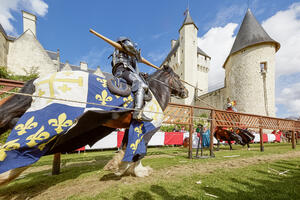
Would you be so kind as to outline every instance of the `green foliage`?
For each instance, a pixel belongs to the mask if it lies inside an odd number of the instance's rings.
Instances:
[[[38,77],[39,76],[38,72],[38,68],[36,67],[32,67],[28,70],[27,71],[24,67],[23,70],[24,70],[26,75],[16,75],[9,71],[8,71],[6,67],[0,67],[0,78],[15,80],[22,81],[27,81]]]
[[[175,126],[176,125],[164,125],[166,126],[161,126],[160,130],[164,132],[172,132],[174,130]]]
[[[9,130],[7,131],[1,135],[0,136],[0,147],[2,143],[3,144],[4,144],[11,130]]]

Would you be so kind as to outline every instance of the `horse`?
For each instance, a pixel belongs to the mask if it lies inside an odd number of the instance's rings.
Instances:
[[[232,150],[231,140],[232,141],[234,141],[239,144],[244,145],[244,143],[241,136],[232,131],[225,129],[222,127],[218,126],[215,131],[214,134],[215,139],[216,137],[217,143],[217,152],[219,149],[220,144],[220,140],[222,140],[227,141],[230,147],[230,150]]]
[[[220,140],[220,139],[223,140],[227,141],[230,147],[230,150],[232,150],[231,141],[234,141],[239,144],[245,146],[243,145],[247,145],[248,149],[249,150],[250,150],[250,146],[249,143],[254,140],[255,136],[250,132],[246,129],[236,128],[229,129],[231,130],[224,129],[221,127],[217,127],[216,131],[215,131],[214,135],[218,142],[217,146],[217,150],[219,150]]]
[[[254,140],[255,136],[249,131],[246,129],[236,128],[232,129],[234,130],[234,132],[240,136],[241,136],[242,140],[244,144],[243,147],[246,143],[247,146],[247,149],[250,150],[250,146],[249,143]]]
[[[90,113],[92,121],[98,125],[91,128],[89,126],[90,121],[84,119],[76,121],[76,126],[69,130],[68,133],[78,126],[78,131],[86,131],[78,135],[64,134],[59,135],[49,144],[53,145],[44,155],[54,154],[60,152],[69,152],[88,144],[90,145],[105,137],[117,128],[124,128],[126,129],[122,144],[122,150],[108,162],[104,169],[111,170],[117,170],[115,174],[120,176],[127,174],[131,174],[138,177],[142,177],[149,176],[151,169],[150,167],[144,167],[141,162],[142,157],[135,159],[125,171],[121,171],[121,161],[124,156],[124,151],[128,143],[128,134],[132,119],[132,110],[123,110],[117,114],[105,115],[99,118]],[[171,95],[180,98],[188,98],[188,91],[181,82],[179,76],[168,66],[163,66],[163,68],[156,71],[144,79],[148,82],[149,88],[152,94],[157,101],[163,112],[166,108],[170,99]],[[0,125],[1,133],[14,125],[26,110],[30,108],[30,105],[33,100],[31,96],[14,95],[0,107]],[[28,166],[15,168],[0,174],[0,185],[7,183],[20,175]],[[35,87],[33,84],[33,80],[31,80],[21,89],[21,93],[31,94],[35,91]],[[146,146],[154,134],[159,128],[159,127],[149,133],[145,134],[144,139],[143,137]]]

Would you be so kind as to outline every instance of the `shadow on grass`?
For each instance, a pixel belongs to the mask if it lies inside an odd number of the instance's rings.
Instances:
[[[95,162],[86,164],[84,163],[81,165],[72,165],[65,167],[61,167],[61,174],[52,176],[51,174],[51,170],[45,170],[37,172],[29,173],[23,178],[15,180],[8,185],[0,187],[0,199],[12,199],[12,198],[20,200],[32,198],[42,193],[49,188],[60,183],[68,180],[75,179],[81,175],[84,174],[101,170],[107,162],[113,156],[97,156],[92,158],[96,161]]]
[[[196,200],[198,199],[187,195],[180,195],[176,196],[168,192],[164,187],[156,185],[151,185],[150,190],[152,192],[160,196],[160,199],[169,200],[167,199],[174,200]],[[140,200],[153,200],[157,198],[155,197],[148,192],[140,191],[139,191],[135,193],[131,199]],[[129,198],[123,197],[124,200],[126,200]]]
[[[118,176],[113,173],[109,173],[109,174],[104,175],[98,180],[102,181],[106,181],[113,180],[118,181],[116,180],[121,180],[122,177],[120,176]]]
[[[274,168],[280,172],[288,171],[287,175],[281,175],[271,170],[268,172],[261,170],[256,170],[254,171],[257,175],[248,179],[230,178],[227,181],[231,182],[230,191],[222,189],[221,187],[204,187],[203,190],[208,193],[213,194],[219,197],[219,199],[258,199],[268,199],[293,200],[300,199],[300,195],[299,191],[300,187],[300,162],[298,165],[289,161],[281,161],[272,164],[271,166],[272,170]],[[241,173],[240,176],[244,176]],[[238,184],[238,187],[235,186]]]

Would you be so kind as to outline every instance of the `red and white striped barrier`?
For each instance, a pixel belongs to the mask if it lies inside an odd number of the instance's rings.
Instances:
[[[148,146],[154,146],[175,145],[183,145],[183,142],[185,138],[189,137],[189,132],[158,132],[153,135],[153,136],[150,141],[149,140]],[[120,147],[124,135],[124,131],[115,131],[110,134],[97,142],[91,147],[88,145],[79,149],[76,150],[78,151],[90,150],[103,149],[108,149]],[[263,142],[280,142],[280,135],[268,134],[263,134]],[[193,148],[197,148],[199,138],[195,132],[193,135]],[[259,143],[260,141],[260,135],[258,134],[254,134],[255,138],[253,143]],[[217,141],[214,137],[214,144],[217,144]],[[224,141],[221,143],[225,143]]]

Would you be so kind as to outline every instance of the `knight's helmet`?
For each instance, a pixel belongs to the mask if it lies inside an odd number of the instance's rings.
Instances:
[[[138,50],[138,48],[137,43],[134,43],[130,38],[126,37],[122,37],[124,36],[120,37],[117,40],[118,43],[121,44],[122,47],[128,52],[134,55],[134,58],[135,56],[137,60],[140,60],[140,50]]]

